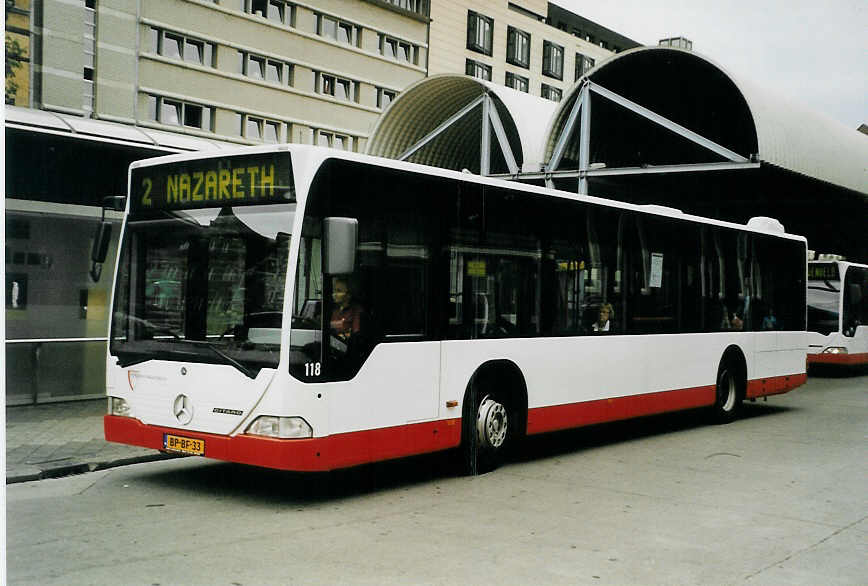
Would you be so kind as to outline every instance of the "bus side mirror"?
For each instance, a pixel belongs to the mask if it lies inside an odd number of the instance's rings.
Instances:
[[[354,218],[338,217],[326,217],[323,223],[323,273],[331,275],[346,274],[354,272],[358,230],[358,220]]]
[[[106,258],[109,244],[111,240],[112,226],[110,222],[105,220],[101,220],[97,227],[94,237],[93,245],[91,253],[91,266],[90,275],[94,283],[100,280],[102,265]]]
[[[95,283],[100,280],[102,265],[105,261],[109,245],[111,240],[112,226],[111,222],[105,220],[105,210],[124,211],[126,204],[126,196],[111,196],[103,198],[102,212],[100,221],[95,232],[91,254],[91,265],[90,276]]]
[[[95,233],[91,255],[92,262],[99,263],[105,262],[106,257],[111,238],[112,228],[112,224],[108,221],[102,220],[98,225]]]

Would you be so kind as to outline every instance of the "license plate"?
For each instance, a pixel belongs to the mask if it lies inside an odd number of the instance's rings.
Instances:
[[[193,455],[204,455],[205,449],[205,441],[197,439],[187,438],[170,434],[164,434],[164,450]]]

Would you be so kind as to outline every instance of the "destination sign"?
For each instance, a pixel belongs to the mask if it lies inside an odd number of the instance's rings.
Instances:
[[[174,210],[215,207],[295,202],[295,193],[289,152],[275,153],[259,153],[246,155],[200,159],[160,165],[134,168],[131,175],[131,209],[135,211],[156,210]]]
[[[813,280],[836,281],[840,280],[837,264],[831,263],[809,263],[808,268],[808,276],[809,280]]]

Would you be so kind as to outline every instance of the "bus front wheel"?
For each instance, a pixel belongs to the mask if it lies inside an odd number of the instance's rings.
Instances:
[[[464,419],[463,434],[463,461],[465,472],[469,474],[481,474],[497,468],[503,461],[507,450],[512,442],[516,423],[510,415],[509,406],[504,399],[497,395],[482,393],[480,398],[472,402],[473,408]]]

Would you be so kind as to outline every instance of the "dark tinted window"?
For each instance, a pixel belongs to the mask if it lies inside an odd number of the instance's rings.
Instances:
[[[752,264],[753,294],[756,300],[753,311],[754,329],[804,330],[806,326],[806,285],[807,261],[805,243],[756,234],[752,239]]]
[[[700,271],[698,266],[699,228],[684,222],[652,216],[628,215],[622,223],[622,239],[627,263],[629,333],[668,333],[701,331],[702,327]]]
[[[843,317],[842,330],[845,335],[852,337],[855,333],[855,328],[861,325],[868,325],[868,268],[849,266],[845,275],[843,301]]]
[[[804,329],[805,301],[805,244],[718,227],[696,225],[687,221],[578,202],[574,200],[336,160],[325,162],[311,187],[299,256],[291,366],[296,376],[331,380],[353,376],[376,344],[400,341],[579,335],[644,334],[733,330]],[[321,225],[326,216],[357,218],[359,229],[356,268],[337,283],[321,271]],[[343,333],[358,329],[363,335],[336,343],[329,335],[343,289],[350,291],[355,308],[344,310]],[[306,374],[304,368],[322,360],[321,375]]]

